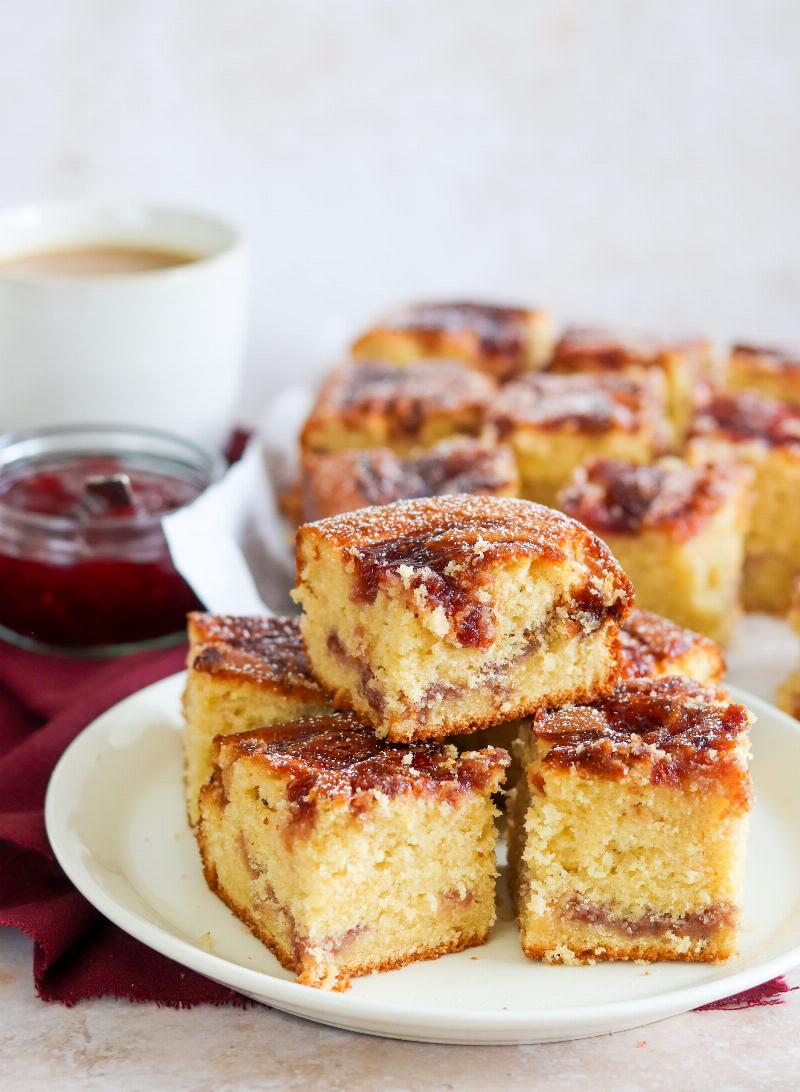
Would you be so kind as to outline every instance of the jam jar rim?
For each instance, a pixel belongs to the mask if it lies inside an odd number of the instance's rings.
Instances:
[[[35,459],[49,456],[138,455],[169,460],[178,469],[182,463],[186,470],[203,473],[207,479],[198,496],[221,478],[225,468],[222,455],[176,433],[145,426],[101,422],[97,423],[65,424],[0,433],[0,473],[18,463],[32,465]],[[182,506],[169,512],[153,513],[138,513],[128,516],[93,515],[79,521],[73,517],[32,512],[5,504],[0,493],[0,521],[6,520],[20,527],[65,534],[80,528],[113,529],[115,533],[145,529],[158,524]],[[58,447],[56,441],[60,438],[74,437],[82,438],[94,436],[110,438],[129,437],[129,443],[123,443],[116,450],[112,447]],[[136,440],[153,444],[174,445],[182,454],[167,455],[162,451],[136,450]],[[8,456],[16,447],[30,444],[32,450],[15,458]],[[36,441],[41,441],[43,447],[36,449]]]

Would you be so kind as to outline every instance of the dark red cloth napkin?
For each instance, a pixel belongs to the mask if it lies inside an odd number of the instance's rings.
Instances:
[[[85,726],[106,709],[147,684],[180,670],[185,661],[186,647],[138,654],[113,661],[93,662],[47,657],[25,652],[0,642],[0,924],[23,930],[34,942],[33,975],[40,998],[70,1005],[89,997],[111,996],[180,1007],[203,1003],[246,1003],[241,996],[159,955],[111,924],[78,893],[56,863],[45,833],[43,810],[45,792],[52,769],[67,745]]]

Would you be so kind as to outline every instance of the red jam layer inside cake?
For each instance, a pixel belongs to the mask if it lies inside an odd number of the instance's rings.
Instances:
[[[800,406],[784,403],[757,393],[748,391],[739,393],[718,392],[713,395],[703,404],[695,419],[691,435],[696,438],[721,436],[733,442],[760,441],[769,446],[800,445]]]
[[[663,531],[676,540],[684,540],[695,534],[726,502],[739,479],[740,473],[734,466],[692,467],[676,459],[650,465],[637,465],[624,460],[598,459],[580,471],[578,479],[562,494],[561,505],[565,511],[600,534],[609,533],[633,535],[652,530]]]
[[[495,405],[496,422],[501,434],[507,434],[516,423],[529,424],[540,429],[555,429],[567,426],[590,432],[602,432],[612,429],[634,431],[642,427],[645,411],[649,412],[651,393],[649,388],[635,380],[617,376],[536,374],[524,376],[507,385],[497,398]]]
[[[654,680],[640,679],[624,683],[608,696],[585,706],[566,706],[536,714],[532,730],[550,746],[541,763],[545,767],[574,768],[579,774],[617,779],[627,776],[633,763],[646,762],[651,765],[650,782],[676,786],[696,778],[723,782],[742,794],[744,805],[749,798],[749,777],[738,756],[743,736],[752,721],[745,707],[730,702],[723,691],[678,676]]]
[[[446,519],[446,508],[436,523],[392,536],[391,530],[408,531],[402,504],[384,515],[384,536],[381,540],[349,549],[354,569],[354,593],[357,600],[371,603],[389,578],[401,578],[407,588],[422,589],[433,610],[442,607],[460,645],[486,649],[496,637],[496,620],[491,602],[483,602],[478,594],[485,585],[494,566],[525,556],[559,561],[566,557],[561,539],[579,526],[555,511],[531,504],[506,509],[500,517],[487,498],[472,498],[472,519]],[[613,561],[604,546],[595,538],[583,558],[590,572],[586,586],[571,592],[570,610],[579,618],[584,633],[594,632],[608,616],[621,617],[628,605],[619,597],[609,604],[598,586]],[[458,513],[458,498],[453,511]],[[530,520],[536,523],[535,535]]]
[[[689,937],[695,940],[705,940],[715,936],[721,928],[734,928],[738,921],[738,909],[728,904],[713,905],[704,910],[674,918],[652,914],[636,919],[623,919],[615,916],[601,907],[584,904],[573,898],[559,908],[559,916],[564,920],[611,929],[627,938],[660,937],[668,933]]]

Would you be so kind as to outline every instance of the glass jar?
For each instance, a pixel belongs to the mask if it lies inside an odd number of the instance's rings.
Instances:
[[[173,565],[161,523],[165,516],[196,499],[221,473],[221,461],[192,443],[167,433],[121,426],[67,426],[0,437],[0,638],[29,649],[90,657],[109,656],[176,643],[185,635],[185,613],[202,605]]]

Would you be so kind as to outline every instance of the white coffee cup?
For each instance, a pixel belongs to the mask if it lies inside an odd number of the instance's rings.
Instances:
[[[211,446],[219,446],[234,423],[232,416],[241,381],[247,310],[247,257],[244,242],[230,225],[213,215],[177,207],[135,203],[101,204],[50,203],[0,210],[0,432],[63,424],[106,422],[163,428]],[[2,265],[24,256],[95,246],[150,248],[192,255],[193,261],[164,268],[112,274],[71,275]]]

